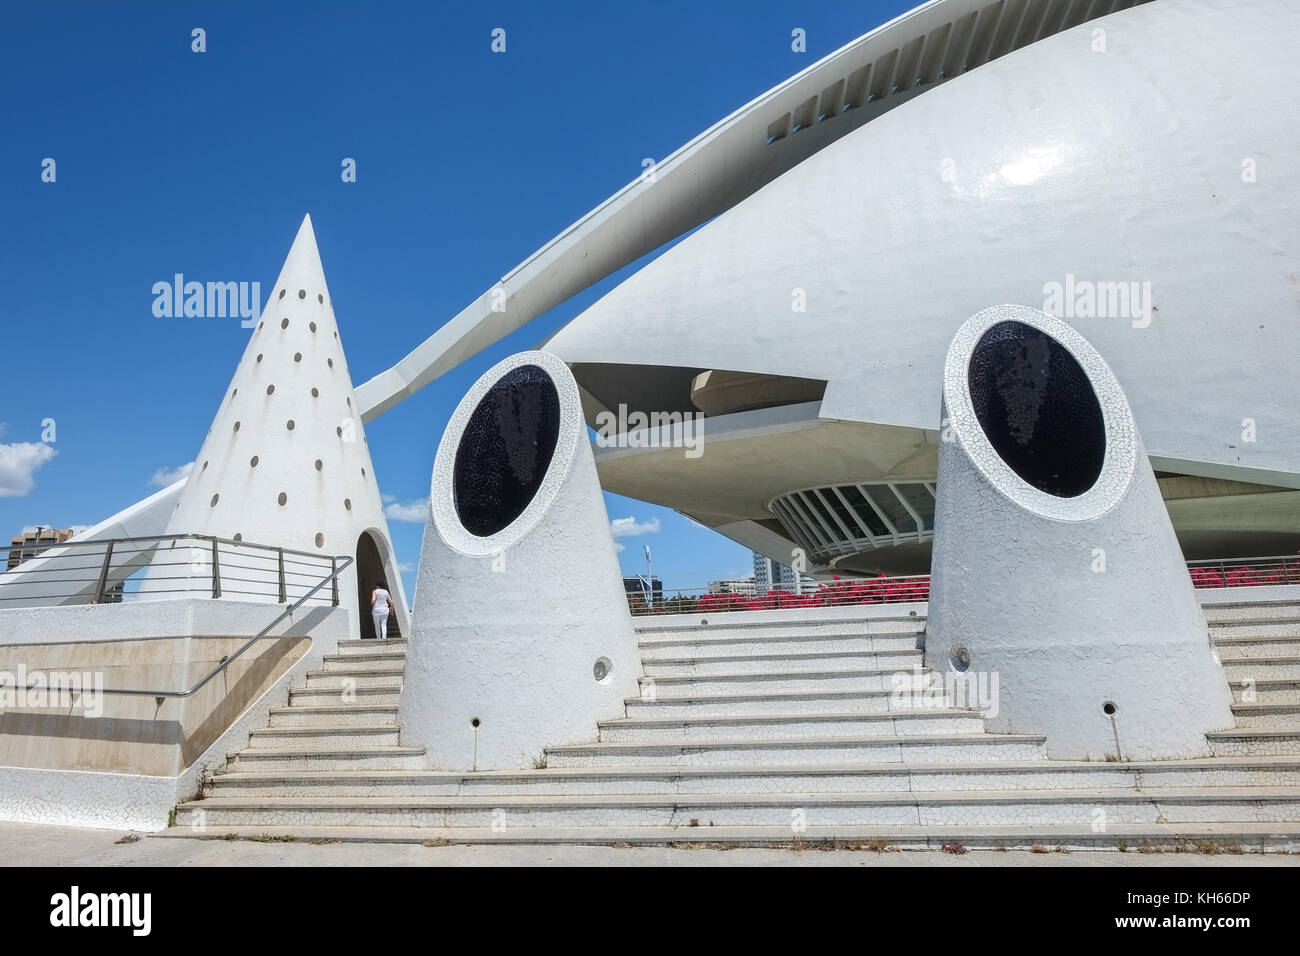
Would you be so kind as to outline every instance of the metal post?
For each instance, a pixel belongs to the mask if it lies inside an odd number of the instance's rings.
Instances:
[[[336,607],[339,606],[338,579],[337,557],[331,557],[331,564],[332,576],[331,580],[332,588],[332,606]]]
[[[113,541],[110,540],[107,544],[104,558],[97,584],[93,603],[104,603],[107,580],[111,564],[111,559],[113,551]]]
[[[218,541],[214,538],[212,542],[212,598],[220,598],[222,593],[221,588],[218,549]]]
[[[284,604],[287,600],[285,574],[284,557],[283,548],[277,548],[278,560],[279,601]]]

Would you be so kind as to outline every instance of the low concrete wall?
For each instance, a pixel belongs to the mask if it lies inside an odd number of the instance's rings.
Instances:
[[[831,622],[849,620],[915,616],[925,619],[928,611],[928,601],[882,604],[840,605],[831,607],[778,609],[749,611],[699,612],[672,614],[646,614],[633,617],[634,628],[639,631],[699,627],[706,618],[710,625],[751,626],[756,625],[814,621]],[[1250,604],[1284,602],[1300,602],[1300,585],[1270,585],[1261,586],[1197,589],[1195,593],[1202,606],[1225,604]]]
[[[270,708],[287,703],[289,689],[349,635],[345,608],[302,608],[195,694],[186,698],[162,698],[85,693],[71,699],[45,701],[45,706],[5,707],[0,719],[0,820],[157,829],[166,826],[169,808],[195,792],[203,774],[221,764],[228,753],[247,745],[249,730],[265,725]],[[10,687],[49,672],[87,673],[106,688],[186,690],[267,623],[275,612],[265,604],[187,599],[181,601],[3,611],[0,619],[0,672]],[[29,627],[33,610],[41,631]]]
[[[1227,604],[1256,604],[1300,601],[1300,585],[1263,585],[1259,586],[1197,589],[1196,593],[1203,607]]]
[[[699,628],[706,620],[709,626],[755,626],[773,624],[818,622],[833,623],[841,621],[915,617],[924,618],[927,612],[927,602],[901,602],[886,604],[841,605],[825,607],[713,612],[694,612],[674,614],[646,614],[633,617],[633,625],[637,631]]]

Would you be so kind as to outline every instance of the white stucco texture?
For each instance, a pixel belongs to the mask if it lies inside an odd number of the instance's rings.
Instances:
[[[356,554],[360,534],[370,531],[377,540],[403,633],[410,633],[406,607],[379,490],[309,216],[302,223],[258,323],[225,393],[168,525],[168,533],[199,533],[330,556]],[[240,598],[277,600],[279,579],[268,561],[266,572],[241,571]],[[340,604],[348,609],[354,635],[360,636],[356,563],[339,578]],[[266,553],[244,549],[229,560],[255,566]],[[317,568],[290,567],[303,573],[296,581],[314,584],[322,576]],[[160,574],[178,574],[174,564]]]
[[[580,407],[577,387],[566,365],[547,352],[527,352],[510,357],[487,371],[462,400],[442,437],[433,471],[430,504],[419,567],[413,634],[408,649],[400,713],[403,741],[427,747],[431,765],[439,769],[478,770],[531,767],[547,746],[596,740],[598,720],[624,716],[624,698],[635,696],[642,671],[608,519]],[[460,522],[452,479],[458,450],[468,421],[489,390],[511,370],[530,365],[541,367],[553,382],[559,401],[559,430],[553,457],[529,505],[508,525],[487,536],[474,535]],[[608,661],[605,677],[596,679],[596,663]]]
[[[1052,758],[1131,759],[1208,755],[1205,732],[1233,727],[1230,693],[1212,650],[1208,631],[1123,390],[1103,358],[1068,324],[1024,306],[1000,306],[979,312],[960,328],[947,355],[943,384],[944,438],[940,446],[926,663],[940,674],[952,671],[952,646],[962,644],[969,650],[969,672],[997,672],[1001,694],[989,730],[1045,734]],[[1098,477],[1087,490],[1072,497],[1057,496],[1030,485],[997,454],[972,409],[969,379],[971,354],[987,329],[1009,320],[1046,332],[1078,362],[1100,405],[1106,449]],[[1045,441],[1070,442],[1074,435],[1039,436]]]

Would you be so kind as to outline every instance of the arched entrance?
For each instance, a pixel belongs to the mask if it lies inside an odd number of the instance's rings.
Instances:
[[[385,566],[379,544],[371,532],[366,531],[359,536],[356,549],[356,562],[361,638],[370,639],[375,637],[374,625],[370,612],[370,596],[376,582],[381,578],[387,579],[394,594],[394,605],[398,605],[400,600],[397,596],[396,585],[391,578],[391,573]],[[389,639],[402,637],[399,624],[399,614],[394,613],[389,616],[387,634]]]

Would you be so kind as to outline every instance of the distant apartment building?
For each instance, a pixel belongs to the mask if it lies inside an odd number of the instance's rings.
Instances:
[[[753,552],[755,594],[760,595],[765,594],[772,590],[776,590],[788,593],[797,593],[809,589],[815,589],[817,582],[809,575],[796,573],[789,567],[773,560],[757,552]]]
[[[627,595],[639,595],[646,598],[646,580],[644,576],[625,576],[622,581]],[[661,579],[656,577],[651,579],[650,586],[650,593],[647,603],[651,606],[657,605],[663,601],[663,587]]]
[[[753,578],[747,579],[726,579],[709,582],[708,591],[710,595],[726,595],[753,596],[755,592],[755,582]]]
[[[25,531],[11,539],[12,550],[8,552],[6,571],[11,570],[50,547],[68,540],[76,533],[71,529],[39,528],[30,532]]]

